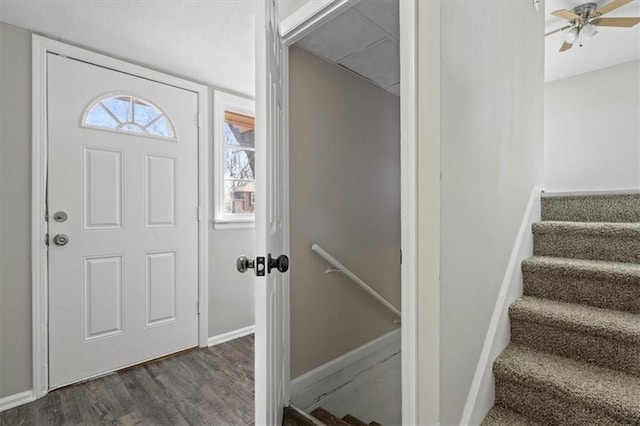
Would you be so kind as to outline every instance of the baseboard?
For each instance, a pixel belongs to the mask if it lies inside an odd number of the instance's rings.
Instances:
[[[224,343],[238,338],[246,336],[255,332],[255,325],[250,326],[235,330],[225,333],[214,336],[208,338],[208,347],[210,347]]]
[[[33,401],[36,399],[32,391],[30,390],[0,398],[0,412],[5,411],[10,409]]]
[[[540,221],[541,213],[541,198],[542,188],[534,187],[531,192],[501,285],[472,383],[468,394],[460,425],[479,425],[494,404],[494,378],[492,372],[492,364],[495,359],[509,343],[510,331],[508,316],[508,308],[516,299],[522,296],[522,272],[520,267],[522,260],[533,255],[533,238],[531,230],[532,223]]]
[[[401,329],[396,329],[293,380],[290,385],[291,395],[291,403],[307,412],[321,406],[339,417],[349,413],[367,422],[375,420],[383,424],[399,424],[401,420],[401,369]]]
[[[614,189],[606,190],[608,189],[587,191],[588,190],[580,191],[562,191],[542,192],[542,198],[566,197],[577,196],[596,196],[619,195],[636,195],[640,194],[640,189],[636,188],[630,188],[628,189]]]

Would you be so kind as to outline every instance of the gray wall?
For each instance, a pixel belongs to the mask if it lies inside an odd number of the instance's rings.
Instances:
[[[238,230],[214,230],[211,225],[209,236],[209,328],[208,333],[210,337],[254,325],[254,275],[250,273],[240,274],[236,269],[236,259],[243,254],[252,258],[254,251],[254,229]]]
[[[533,186],[541,186],[543,180],[544,6],[537,13],[530,1],[499,2],[482,0],[441,2],[441,53],[440,154],[441,172],[440,195],[440,419],[442,424],[458,424],[477,364],[497,296]]]
[[[640,60],[626,63],[547,83],[545,87],[545,188],[549,191],[572,191],[626,189],[640,188]]]
[[[0,23],[0,56],[2,60],[0,80],[1,131],[0,136],[0,217],[5,218],[0,223],[0,264],[1,268],[0,293],[0,398],[31,389],[31,283],[30,262],[31,132],[31,33],[27,31],[4,23]],[[240,254],[252,255],[253,246],[253,230],[240,230],[217,231],[210,229],[209,296],[209,335],[213,336],[253,325],[253,283],[250,275],[242,276],[235,271],[235,259]]]
[[[400,308],[400,163],[399,98],[376,87],[340,68],[311,55],[294,46],[290,50],[290,118],[291,310],[291,378],[296,377],[374,339],[395,328],[392,314],[361,290],[342,274],[323,274],[329,265],[309,249],[315,241],[396,306]]]
[[[31,389],[31,277],[30,251],[31,137],[31,38],[28,32],[0,22],[0,218],[0,268],[0,398],[9,395]]]

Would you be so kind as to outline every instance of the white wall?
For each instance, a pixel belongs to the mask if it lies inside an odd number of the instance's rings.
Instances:
[[[419,173],[419,265],[427,264],[440,255],[439,300],[433,300],[433,286],[438,284],[427,270],[419,269],[419,297],[420,315],[440,309],[439,389],[434,392],[439,402],[438,414],[421,399],[420,421],[425,424],[435,417],[443,424],[458,424],[475,371],[496,299],[531,190],[542,183],[543,176],[544,8],[537,12],[530,1],[497,2],[482,0],[470,2],[440,2],[440,51],[439,62],[440,84],[440,138],[436,139],[422,127],[422,122],[430,119],[428,112],[430,92],[421,90],[419,94],[419,152],[434,150],[433,144],[440,146],[440,183],[439,187],[440,239],[439,253],[430,252],[430,239],[438,235],[421,231],[423,227],[430,229],[435,212],[428,203],[438,203],[438,190],[433,186],[438,177],[422,169],[431,166],[430,159],[420,154]],[[419,33],[428,31],[433,17],[420,13],[418,22],[419,40],[419,87],[428,86],[437,73],[431,72],[438,62],[423,62],[420,57],[429,57],[431,45]],[[421,396],[433,393],[433,380],[429,381],[421,373],[419,387]],[[421,370],[435,361],[420,353]],[[439,344],[437,340],[420,342],[420,349]]]
[[[545,89],[545,190],[550,191],[572,191],[626,189],[640,188],[640,60],[631,62],[547,83]]]
[[[0,22],[0,56],[1,60],[0,89],[1,124],[0,139],[0,216],[6,220],[0,222],[0,322],[0,398],[31,389],[31,281],[30,264],[31,129],[31,32]],[[253,248],[253,230],[214,231],[210,221],[209,306],[209,336],[214,336],[227,332],[253,325],[253,281],[250,274],[242,275],[235,271],[235,262],[239,254],[251,255]]]

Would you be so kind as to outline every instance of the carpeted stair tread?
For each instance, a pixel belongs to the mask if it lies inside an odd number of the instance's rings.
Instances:
[[[633,263],[561,258],[544,256],[534,256],[522,261],[523,283],[524,295],[575,303],[579,303],[607,309],[612,309],[640,314],[640,265]]]
[[[575,275],[586,277],[628,282],[640,286],[640,264],[608,261],[588,260],[546,256],[533,256],[526,259],[522,262],[522,269],[526,272],[553,272],[558,275],[570,276]]]
[[[511,343],[562,356],[581,361],[589,362],[640,376],[640,315],[625,312],[531,297],[525,297],[510,306],[509,311],[511,322]]]
[[[546,395],[546,401],[561,401],[568,402],[570,410],[563,412],[548,413],[552,408],[539,407],[539,415],[549,418],[552,413],[556,421],[568,422],[573,418],[582,421],[590,416],[599,419],[615,419],[619,423],[640,424],[640,378],[611,369],[533,350],[525,347],[510,345],[494,362],[494,374],[496,378],[496,389],[497,405],[518,406],[522,407],[534,400],[528,398],[528,394],[536,395],[538,401],[541,395]],[[501,386],[517,388],[518,392],[500,390]]]
[[[373,421],[371,422],[370,422],[368,426],[384,426],[379,423],[374,421]]]
[[[343,421],[352,426],[369,426],[368,424],[362,421],[356,417],[350,414],[346,414],[342,419]]]
[[[489,412],[481,424],[481,426],[536,426],[541,425],[526,417],[507,408],[498,406],[494,406]]]
[[[607,337],[613,339],[625,340],[640,345],[640,315],[624,312],[598,308],[587,306],[525,296],[511,305],[509,309],[510,319],[524,320],[541,324],[546,324],[560,328],[578,331],[585,333]]]
[[[320,407],[316,408],[310,414],[328,426],[348,426],[350,425],[338,417],[334,415],[328,411]]]
[[[538,256],[548,256],[607,261],[640,263],[640,223],[570,222],[547,221],[534,223],[532,227],[534,238],[534,254]]]
[[[551,221],[609,222],[640,222],[640,193],[608,193],[590,194],[583,194],[563,195],[543,194],[541,198],[541,210],[542,220]]]
[[[640,236],[640,223],[625,223],[603,222],[579,222],[557,221],[543,221],[532,224],[533,233],[546,234],[568,233],[580,235],[598,235],[610,237],[636,237]]]

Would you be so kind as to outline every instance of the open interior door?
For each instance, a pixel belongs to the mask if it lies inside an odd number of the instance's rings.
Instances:
[[[256,1],[256,136],[255,140],[256,156],[256,194],[255,231],[255,315],[256,328],[255,335],[255,420],[257,425],[281,425],[283,408],[288,402],[289,361],[288,350],[288,285],[285,274],[288,269],[288,259],[284,254],[286,247],[286,201],[285,174],[288,165],[286,156],[283,107],[284,103],[284,85],[283,44],[280,36],[275,0]]]

